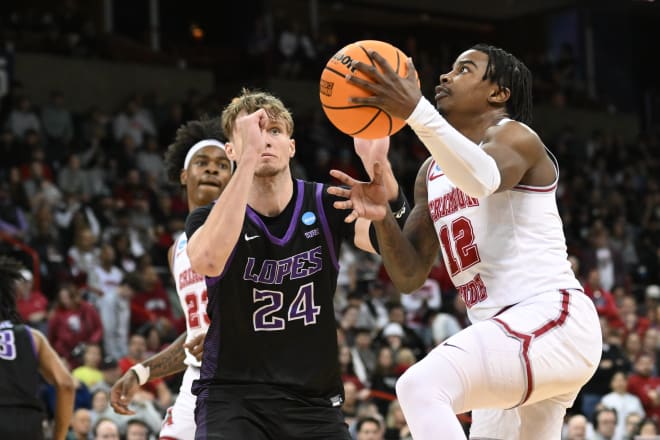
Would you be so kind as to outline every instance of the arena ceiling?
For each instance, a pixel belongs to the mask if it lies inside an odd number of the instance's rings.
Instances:
[[[500,20],[514,18],[529,14],[551,11],[578,4],[579,0],[455,0],[361,0],[351,1],[344,1],[347,5],[369,5],[373,7],[381,7],[404,10],[411,12],[415,10],[421,13],[444,15],[481,20]]]

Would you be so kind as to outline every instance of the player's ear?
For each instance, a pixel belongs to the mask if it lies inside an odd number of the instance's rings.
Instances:
[[[230,142],[226,142],[225,145],[225,151],[228,158],[232,161],[236,162],[237,157],[236,156],[236,151],[233,145],[234,144]]]
[[[295,143],[295,139],[292,138],[290,139],[289,152],[290,159],[291,158],[295,156],[296,148]]]
[[[489,103],[498,104],[502,104],[508,101],[510,97],[510,89],[506,87],[500,87],[495,85],[488,98]]]
[[[186,186],[187,184],[187,171],[186,169],[182,169],[180,173],[180,181],[181,185]]]

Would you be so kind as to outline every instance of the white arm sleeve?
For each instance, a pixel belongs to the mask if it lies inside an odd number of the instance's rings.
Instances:
[[[428,100],[422,97],[414,110],[406,121],[424,144],[447,177],[461,190],[470,196],[478,198],[487,196],[495,192],[499,188],[501,181],[501,176],[495,160],[477,145],[454,128],[442,117]]]

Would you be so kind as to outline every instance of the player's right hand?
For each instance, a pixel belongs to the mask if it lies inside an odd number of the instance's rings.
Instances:
[[[133,397],[140,388],[136,374],[132,371],[128,370],[113,386],[110,393],[110,399],[112,407],[116,413],[124,415],[133,415],[136,413],[127,407],[133,399]]]

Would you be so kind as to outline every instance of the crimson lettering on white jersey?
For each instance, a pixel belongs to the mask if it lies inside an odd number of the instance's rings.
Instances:
[[[186,251],[187,237],[184,231],[177,239],[174,245],[173,260],[172,268],[177,292],[181,306],[184,311],[186,318],[187,333],[186,342],[188,342],[198,335],[207,331],[209,324],[209,319],[206,312],[207,300],[207,292],[204,276],[200,275],[193,271]],[[186,357],[185,361],[186,365],[200,367],[201,363],[186,349]]]
[[[559,289],[582,289],[571,269],[567,256],[564,233],[555,198],[557,181],[545,187],[535,187],[522,185],[479,199],[466,195],[451,182],[433,160],[427,174],[428,206],[441,247],[444,262],[453,282],[468,308],[468,316],[474,322],[490,318],[503,308],[543,292]]]

